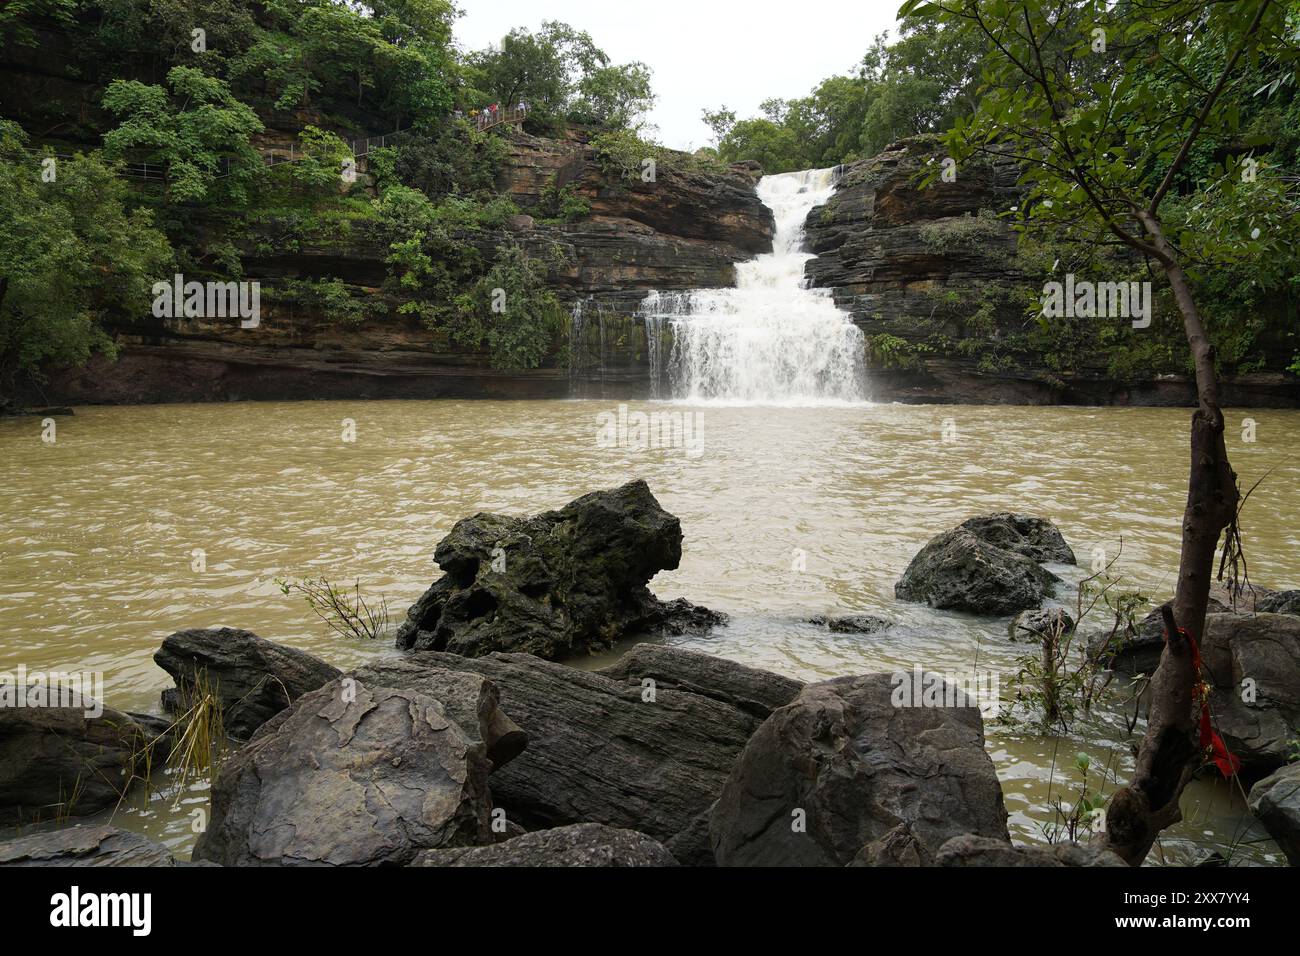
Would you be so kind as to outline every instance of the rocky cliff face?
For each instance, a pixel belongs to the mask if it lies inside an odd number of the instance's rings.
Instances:
[[[329,242],[246,242],[241,257],[245,279],[262,281],[264,294],[259,327],[245,330],[233,319],[142,317],[116,330],[122,349],[116,361],[97,358],[83,368],[54,371],[35,402],[96,403],[322,398],[566,397],[570,390],[570,369],[554,364],[523,372],[494,371],[484,356],[456,347],[415,319],[390,310],[353,326],[331,323],[308,301],[266,293],[285,281],[340,278],[358,298],[378,297],[386,274],[386,248],[361,228]],[[733,285],[735,264],[771,247],[772,217],[754,193],[755,172],[744,167],[718,172],[659,167],[655,182],[627,182],[600,167],[594,149],[577,136],[553,141],[514,131],[498,187],[524,208],[535,206],[547,188],[569,186],[591,206],[590,215],[564,225],[545,225],[528,216],[515,216],[504,229],[465,236],[489,259],[502,244],[516,243],[538,253],[558,251],[564,261],[549,277],[565,302],[631,331],[634,308],[647,291]],[[644,378],[644,335],[626,333],[606,339],[606,356]],[[586,350],[585,336],[576,336],[575,351]],[[600,327],[589,326],[598,352]]]
[[[1026,328],[1024,295],[1038,295],[1043,281],[1023,275],[1014,262],[1015,238],[1008,224],[994,217],[1019,201],[1016,163],[993,160],[959,169],[956,180],[920,188],[917,181],[928,164],[941,163],[944,155],[934,140],[918,138],[895,143],[879,155],[843,168],[833,199],[811,212],[806,223],[807,249],[817,255],[805,268],[812,286],[832,289],[836,304],[849,311],[869,341],[868,365],[873,399],[890,401],[1043,404],[1194,405],[1194,386],[1185,376],[1171,376],[1142,381],[1117,380],[1096,357],[1083,356],[1070,373],[1050,370],[1042,355],[1000,352],[999,345]],[[1300,399],[1294,377],[1276,372],[1234,377],[1225,382],[1225,401],[1239,405],[1295,405]]]

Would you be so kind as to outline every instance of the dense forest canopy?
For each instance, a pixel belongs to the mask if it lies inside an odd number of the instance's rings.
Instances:
[[[11,395],[16,375],[37,376],[44,362],[77,361],[112,344],[103,327],[139,315],[142,276],[175,272],[237,280],[247,251],[324,239],[376,236],[390,253],[383,297],[359,295],[337,276],[284,282],[266,294],[310,303],[332,321],[352,325],[396,312],[415,316],[459,346],[485,351],[497,367],[522,368],[560,359],[565,317],[545,277],[557,258],[473,240],[521,211],[557,225],[585,217],[589,207],[569,189],[550,188],[536,208],[522,210],[495,189],[505,144],[474,122],[485,108],[528,106],[527,132],[553,136],[578,123],[614,174],[635,175],[645,157],[689,166],[756,160],[767,173],[842,164],[869,157],[903,137],[949,133],[975,116],[990,90],[988,39],[920,8],[901,16],[897,37],[864,38],[863,60],[852,73],[827,78],[805,97],[764,101],[760,116],[741,118],[724,107],[704,113],[718,144],[687,158],[649,142],[644,119],[654,100],[650,71],[644,63],[614,63],[589,34],[570,24],[545,21],[538,30],[511,29],[491,48],[466,52],[453,39],[457,8],[448,0],[15,0],[0,8],[0,58],[78,83],[76,96],[15,83],[6,91],[0,139],[5,159],[0,208],[8,223],[0,304],[0,395]],[[1218,108],[1233,121],[1200,138],[1169,199],[1222,360],[1237,372],[1263,367],[1264,349],[1293,348],[1297,311],[1296,184],[1300,147],[1300,105],[1294,74],[1258,58],[1247,63]],[[1185,354],[1160,335],[1131,340],[1104,328],[980,328],[990,314],[1035,307],[1005,288],[968,303],[966,344],[994,372],[1030,349],[1064,372],[1078,354],[1103,354],[1117,376],[1187,371]],[[1111,256],[1108,268],[1141,274],[1142,261],[1099,245],[1067,222],[1023,236],[1017,256],[1027,276]],[[351,158],[350,140],[400,131],[368,154],[366,188],[341,189],[338,172]],[[1215,257],[1202,242],[1210,223],[1246,223],[1261,234]],[[87,194],[38,188],[55,172],[67,182],[103,182],[104,217],[86,216]],[[487,277],[525,299],[511,324],[490,310],[481,294]],[[1246,158],[1257,164],[1260,190],[1228,190],[1214,172]],[[46,249],[73,250],[82,268],[58,270],[59,308],[48,307],[52,269]],[[1209,77],[1224,51],[1199,43],[1187,60],[1196,77]],[[283,148],[287,136],[297,161],[280,167],[264,163],[271,143]],[[1101,59],[1076,64],[1080,84],[1105,73]],[[1120,129],[1123,136],[1162,135],[1139,125]],[[1300,3],[1290,0],[1286,21],[1295,31]],[[157,174],[149,181],[128,174],[140,163]],[[942,337],[912,349],[948,348]]]

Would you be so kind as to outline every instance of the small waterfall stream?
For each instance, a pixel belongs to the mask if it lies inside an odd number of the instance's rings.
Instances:
[[[684,401],[747,404],[811,405],[862,402],[866,397],[863,333],[833,302],[829,290],[808,288],[803,273],[805,263],[815,256],[802,250],[803,224],[810,210],[826,202],[834,191],[835,169],[821,169],[765,176],[757,187],[758,196],[775,214],[774,251],[737,265],[737,286],[733,289],[710,289],[676,293],[650,293],[641,304],[655,397]]]

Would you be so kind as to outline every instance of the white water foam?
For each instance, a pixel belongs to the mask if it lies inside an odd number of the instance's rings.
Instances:
[[[797,405],[852,404],[866,401],[864,337],[848,315],[834,304],[829,290],[808,288],[803,273],[805,263],[815,256],[802,250],[804,222],[810,210],[825,203],[834,191],[835,170],[823,169],[766,176],[758,183],[758,196],[775,214],[774,251],[737,265],[737,287],[677,293],[652,292],[641,302],[641,314],[645,322],[655,397],[694,403]],[[671,331],[671,350],[660,347],[665,329]],[[667,378],[669,394],[659,394]]]

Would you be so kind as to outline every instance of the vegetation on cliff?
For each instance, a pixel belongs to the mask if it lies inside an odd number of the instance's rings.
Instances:
[[[653,102],[649,70],[641,63],[614,65],[588,34],[558,22],[509,33],[498,47],[463,54],[452,43],[455,8],[448,0],[266,0],[32,0],[0,11],[0,51],[9,62],[56,81],[18,91],[0,138],[5,160],[0,200],[14,228],[3,239],[4,290],[0,308],[0,396],[11,396],[19,374],[38,380],[43,362],[79,363],[95,350],[112,351],[111,329],[148,313],[150,285],[178,273],[195,280],[240,281],[247,259],[321,243],[384,243],[390,274],[380,289],[367,289],[346,274],[277,277],[265,291],[267,304],[296,303],[344,326],[395,315],[413,315],[466,350],[482,352],[494,367],[525,368],[562,358],[558,300],[545,281],[555,252],[530,250],[507,238],[485,244],[480,233],[501,230],[520,209],[495,188],[506,147],[477,117],[490,106],[527,108],[526,126],[534,132],[555,132],[574,121],[611,134],[631,127]],[[583,201],[555,186],[533,212],[539,220],[570,221],[587,214]],[[355,152],[349,141],[402,130]]]

